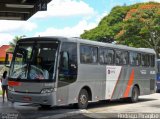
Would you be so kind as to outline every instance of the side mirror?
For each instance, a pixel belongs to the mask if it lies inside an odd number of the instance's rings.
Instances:
[[[13,59],[11,59],[13,55],[13,53],[11,52],[6,52],[5,62],[5,66],[10,68],[11,60]]]

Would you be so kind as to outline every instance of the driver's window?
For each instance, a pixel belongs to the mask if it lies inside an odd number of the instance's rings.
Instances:
[[[68,64],[69,60],[67,52],[64,52],[63,55],[63,63],[62,61],[63,65],[62,68],[66,70],[68,70],[69,69]]]
[[[61,55],[59,63],[59,75],[58,79],[59,77],[58,81],[59,79],[58,86],[60,87],[66,85],[67,85],[76,81],[77,75],[77,67],[78,69],[77,64],[77,44],[75,43],[67,42],[63,42],[62,44],[61,51]]]

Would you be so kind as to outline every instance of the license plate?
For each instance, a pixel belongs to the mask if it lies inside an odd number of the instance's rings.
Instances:
[[[30,97],[23,97],[23,100],[26,101],[31,101],[33,99]]]

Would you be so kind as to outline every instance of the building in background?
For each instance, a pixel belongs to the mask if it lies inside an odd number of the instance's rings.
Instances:
[[[2,45],[0,48],[0,65],[5,63],[5,61],[6,53],[11,46],[9,45]],[[11,54],[9,57],[10,61],[12,58]]]

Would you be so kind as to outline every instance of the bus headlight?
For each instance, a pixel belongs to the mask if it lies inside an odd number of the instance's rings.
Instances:
[[[8,90],[14,92],[15,91],[13,87],[8,86]]]
[[[41,94],[48,93],[54,92],[52,91],[55,89],[52,88],[50,89],[43,89],[41,90]]]

